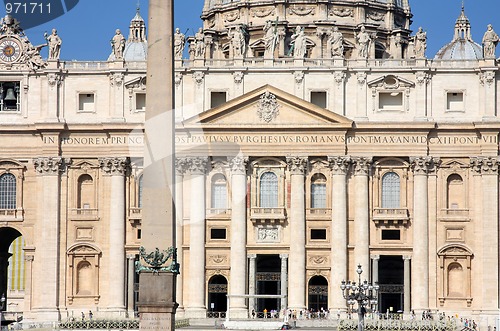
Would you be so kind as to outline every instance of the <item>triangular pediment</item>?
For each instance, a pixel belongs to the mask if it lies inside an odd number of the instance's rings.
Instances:
[[[313,104],[270,85],[265,85],[261,87],[188,119],[183,124],[184,127],[198,127],[202,126],[204,128],[215,127],[219,128],[224,127],[254,127],[258,128],[291,127],[305,127],[309,128],[320,127],[331,127],[348,128],[352,127],[352,121],[345,117]]]

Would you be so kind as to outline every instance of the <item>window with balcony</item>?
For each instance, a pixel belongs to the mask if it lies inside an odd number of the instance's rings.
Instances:
[[[311,209],[323,209],[327,208],[327,204],[326,181],[326,177],[322,174],[315,174],[311,180]]]
[[[382,205],[381,203],[382,208],[390,209],[393,208],[400,208],[400,179],[399,175],[394,172],[389,172],[384,174],[382,178]]]
[[[211,188],[211,202],[210,206],[212,210],[227,210],[227,182],[225,176],[221,174],[217,174],[212,177]]]
[[[16,209],[16,192],[17,194],[16,185],[16,177],[12,174],[6,173],[0,176],[0,210],[9,210]]]
[[[278,178],[276,174],[272,172],[266,172],[261,175],[260,181],[260,207],[265,208],[278,208]]]

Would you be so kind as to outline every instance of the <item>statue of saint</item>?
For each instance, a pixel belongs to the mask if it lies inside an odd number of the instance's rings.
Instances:
[[[49,48],[49,57],[48,55],[49,60],[58,60],[60,56],[60,50],[62,42],[61,38],[58,36],[57,31],[56,29],[52,29],[52,34],[48,36],[46,32],[44,35],[44,39],[45,38],[48,44]]]
[[[427,45],[427,39],[426,32],[422,31],[424,30],[420,26],[414,38],[414,49],[415,57],[418,58],[424,58],[425,56],[425,52]]]
[[[306,53],[307,49],[305,33],[303,28],[299,26],[297,26],[295,30],[295,32],[291,37],[291,49],[293,50],[293,54],[294,58],[305,58]]]
[[[123,59],[123,54],[125,47],[125,45],[126,41],[124,37],[121,33],[120,29],[116,29],[115,36],[112,38],[111,43],[112,49],[116,60],[120,60]]]
[[[331,56],[334,57],[343,57],[344,47],[343,43],[344,39],[342,34],[336,26],[331,29],[331,31],[328,40],[328,42],[331,48]]]
[[[198,32],[195,35],[195,57],[198,58],[204,58],[205,54],[206,47],[205,40],[205,36],[202,28],[199,28]]]
[[[495,54],[496,46],[499,40],[500,40],[499,36],[495,33],[491,24],[488,24],[487,29],[487,30],[484,35],[482,40],[483,50],[483,55],[485,59],[490,58],[495,58]]]
[[[244,34],[241,26],[238,26],[230,33],[231,43],[234,57],[241,57],[244,55],[246,43]]]
[[[179,28],[176,28],[174,36],[174,53],[175,59],[181,59],[182,57],[185,45],[185,34],[181,33]]]
[[[366,32],[365,26],[361,26],[361,28],[359,34],[355,34],[355,38],[357,42],[358,52],[358,57],[360,58],[367,59],[369,55],[369,48],[371,40],[371,39],[370,35]]]
[[[273,26],[272,21],[267,21],[264,27],[264,40],[265,48],[264,57],[267,58],[273,58],[274,56],[274,51],[278,43],[278,41],[277,30],[275,26]]]

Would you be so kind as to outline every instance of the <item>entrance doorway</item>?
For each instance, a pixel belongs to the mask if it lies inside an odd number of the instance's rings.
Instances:
[[[210,312],[227,312],[227,288],[228,283],[226,277],[219,275],[217,275],[210,278],[208,286],[208,307]]]
[[[8,307],[10,294],[14,291],[24,291],[24,258],[22,258],[23,250],[23,243],[22,238],[15,240],[23,235],[15,229],[7,227],[4,227],[0,229],[0,296],[5,295],[6,300],[3,306],[3,311]],[[16,257],[13,262],[9,261],[12,256]]]
[[[380,288],[379,293],[379,311],[382,313],[397,313],[403,311],[404,299],[404,262],[401,255],[394,256],[382,255],[379,261],[379,284]]]
[[[309,280],[308,289],[308,306],[310,310],[317,312],[328,309],[328,283],[326,279],[322,276],[314,276]]]
[[[277,295],[281,294],[281,260],[278,254],[274,255],[258,255],[256,262],[257,271],[256,272],[256,294]],[[261,312],[265,309],[269,312],[273,310],[279,311],[281,306],[281,299],[277,298],[259,298],[257,301],[257,311]]]

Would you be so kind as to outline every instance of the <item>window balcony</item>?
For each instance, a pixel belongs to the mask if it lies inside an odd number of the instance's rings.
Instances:
[[[140,207],[130,207],[129,210],[128,218],[129,222],[133,224],[133,225],[139,223],[142,219],[142,208]]]
[[[326,220],[331,219],[332,212],[331,208],[307,208],[306,211],[307,218],[310,219]]]
[[[206,217],[209,219],[227,219],[231,218],[231,209],[227,208],[208,208],[206,211]]]
[[[378,225],[407,225],[410,219],[409,212],[407,208],[373,208],[373,221]]]
[[[91,221],[99,221],[98,210],[97,208],[72,208],[74,209],[70,209],[70,214],[69,216],[70,220],[76,221],[80,220]]]
[[[446,209],[441,209],[440,212],[439,217],[441,221],[470,221],[469,214],[469,209],[462,209],[454,208],[448,209],[450,208],[444,208]]]
[[[251,207],[251,213],[250,218],[253,223],[262,223],[260,224],[269,223],[271,224],[276,223],[284,223],[286,219],[286,213],[285,208],[281,207]]]
[[[24,210],[22,209],[0,209],[0,221],[5,222],[20,222],[24,220]]]

